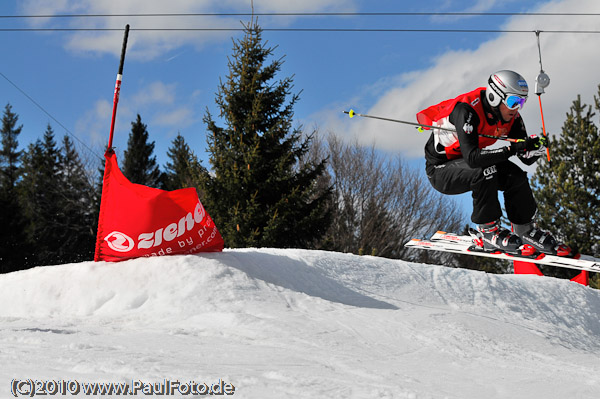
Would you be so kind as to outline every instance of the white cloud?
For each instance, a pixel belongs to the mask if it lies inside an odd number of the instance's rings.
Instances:
[[[190,106],[194,101],[183,97],[177,91],[177,84],[173,83],[165,83],[161,81],[156,81],[145,84],[140,90],[130,95],[122,95],[123,108],[119,107],[119,112],[123,118],[133,120],[138,113],[145,119],[144,121],[149,127],[160,126],[174,131],[191,125],[197,121],[198,115]]]
[[[122,93],[119,102],[115,129],[114,146],[123,150],[126,146],[127,138],[137,114],[142,115],[142,122],[146,124],[151,135],[151,140],[159,139],[161,135],[157,132],[163,133],[168,137],[174,136],[177,132],[198,122],[199,115],[188,105],[194,102],[177,96],[176,84],[156,81],[147,84],[140,90],[130,95]],[[77,120],[75,130],[79,137],[87,137],[90,143],[95,146],[105,146],[109,136],[112,111],[112,103],[106,100],[98,100],[90,110],[85,113]]]
[[[138,107],[149,104],[161,104],[165,105],[173,104],[175,100],[175,94],[176,84],[168,84],[159,81],[146,84],[143,89],[136,93],[132,97],[132,104]]]
[[[505,0],[477,0],[471,5],[466,8],[463,12],[486,12],[491,10],[499,4],[505,5],[511,1]],[[515,0],[512,0],[513,4]]]
[[[153,123],[157,125],[170,127],[173,129],[184,128],[191,125],[195,122],[198,114],[191,109],[187,107],[181,107],[164,112],[160,112],[152,118]]]
[[[24,13],[53,15],[60,14],[93,14],[97,15],[150,14],[229,13],[251,13],[251,0],[171,0],[167,2],[162,0],[55,0],[51,2],[46,0],[23,0],[19,5]],[[104,17],[32,19],[29,21],[36,26],[110,28],[124,29],[126,24],[130,24],[131,29],[160,28],[166,29],[171,28],[201,28],[205,29],[218,28],[242,28],[240,21],[249,20],[244,16],[180,16],[124,17]],[[139,59],[152,59],[184,45],[190,45],[200,48],[210,42],[230,40],[232,31],[135,31],[135,34],[130,34],[128,44],[128,57]],[[83,31],[70,34],[65,46],[69,51],[85,53],[108,53],[119,57],[121,48],[114,43],[120,43],[123,37],[123,31],[98,32]],[[337,10],[348,11],[353,9],[352,1],[332,0],[306,0],[302,2],[292,2],[276,0],[255,0],[254,5],[255,12],[312,12]],[[261,21],[268,21],[276,26],[291,23],[295,18],[277,18],[261,17]]]
[[[82,115],[75,124],[75,135],[82,138],[93,147],[102,146],[100,147],[105,147],[108,140],[110,129],[110,118],[112,110],[112,104],[105,100],[97,100],[92,109],[91,109]]]
[[[351,1],[341,0],[304,0],[300,2],[293,1],[271,0],[254,0],[254,11],[258,13],[259,12],[300,13],[305,12],[328,11],[337,10],[345,12],[351,12],[353,9],[353,5]],[[241,2],[234,0],[230,0],[229,2],[232,6],[235,4],[239,4]],[[246,1],[247,9],[250,10],[250,1]]]
[[[540,69],[535,30],[598,30],[597,19],[589,17],[567,18],[542,18],[535,16],[519,16],[510,19],[503,28],[507,30],[531,30],[531,34],[515,33],[505,33],[473,50],[451,51],[436,57],[436,62],[431,68],[412,72],[388,79],[396,84],[381,95],[377,102],[359,112],[385,117],[413,121],[417,112],[426,107],[486,84],[488,76],[496,70],[511,69],[520,73],[528,80],[531,95],[522,113],[529,133],[541,133],[541,122],[538,98],[534,93],[535,79]],[[581,93],[583,103],[592,104],[600,82],[600,53],[596,51],[600,37],[596,34],[554,33],[542,32],[540,36],[544,71],[551,77],[551,82],[542,98],[546,129],[553,134],[559,134],[567,112],[574,99]],[[336,118],[320,122],[321,128],[356,137],[365,144],[374,144],[379,148],[395,152],[400,152],[409,157],[422,157],[424,145],[429,135],[418,133],[413,127],[394,123],[358,118],[350,119],[338,112]],[[600,3],[594,0],[568,0],[548,3],[539,9],[530,11],[553,13],[579,12],[600,13]]]

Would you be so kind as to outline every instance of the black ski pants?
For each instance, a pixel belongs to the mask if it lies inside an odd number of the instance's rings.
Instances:
[[[502,215],[502,209],[498,197],[498,191],[503,191],[505,207],[509,221],[515,224],[525,224],[530,222],[536,213],[537,207],[525,172],[515,164],[508,160],[486,168],[470,168],[463,159],[456,159],[440,165],[426,165],[426,171],[430,182],[435,189],[444,194],[453,195],[465,193],[471,191],[473,200],[473,211],[471,217],[472,222],[476,224],[488,223],[499,219]]]

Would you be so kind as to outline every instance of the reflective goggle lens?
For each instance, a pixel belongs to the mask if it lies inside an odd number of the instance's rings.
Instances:
[[[522,109],[527,99],[525,96],[525,98],[515,95],[509,95],[504,101],[505,105],[510,109],[515,109],[518,107]]]

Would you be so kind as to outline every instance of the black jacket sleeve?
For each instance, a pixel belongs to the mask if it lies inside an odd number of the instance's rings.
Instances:
[[[479,137],[477,133],[479,125],[481,122],[477,114],[469,104],[463,103],[458,103],[450,115],[449,119],[456,129],[461,152],[466,163],[472,168],[484,168],[507,160],[511,155],[509,147],[505,147],[493,149],[479,149]],[[514,134],[519,134],[516,130]]]
[[[515,122],[514,122],[510,132],[509,133],[509,137],[512,138],[523,139],[527,137],[527,132],[522,118],[519,113],[515,118]],[[529,166],[536,162],[540,157],[538,156],[527,158],[519,154],[518,157],[524,164]]]

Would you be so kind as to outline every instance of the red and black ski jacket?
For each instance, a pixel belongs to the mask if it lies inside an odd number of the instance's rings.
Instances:
[[[503,122],[492,109],[485,98],[485,87],[480,87],[470,92],[462,94],[455,98],[447,100],[427,108],[417,113],[417,121],[423,124],[443,127],[456,130],[455,132],[436,129],[432,129],[432,133],[425,147],[425,155],[427,163],[433,165],[439,165],[454,159],[464,158],[469,166],[475,168],[484,168],[506,160],[512,155],[508,147],[503,147],[492,149],[485,149],[497,141],[497,139],[478,136],[482,134],[505,138],[507,137],[521,139],[526,138],[527,134],[522,118],[519,113],[509,122]]]

